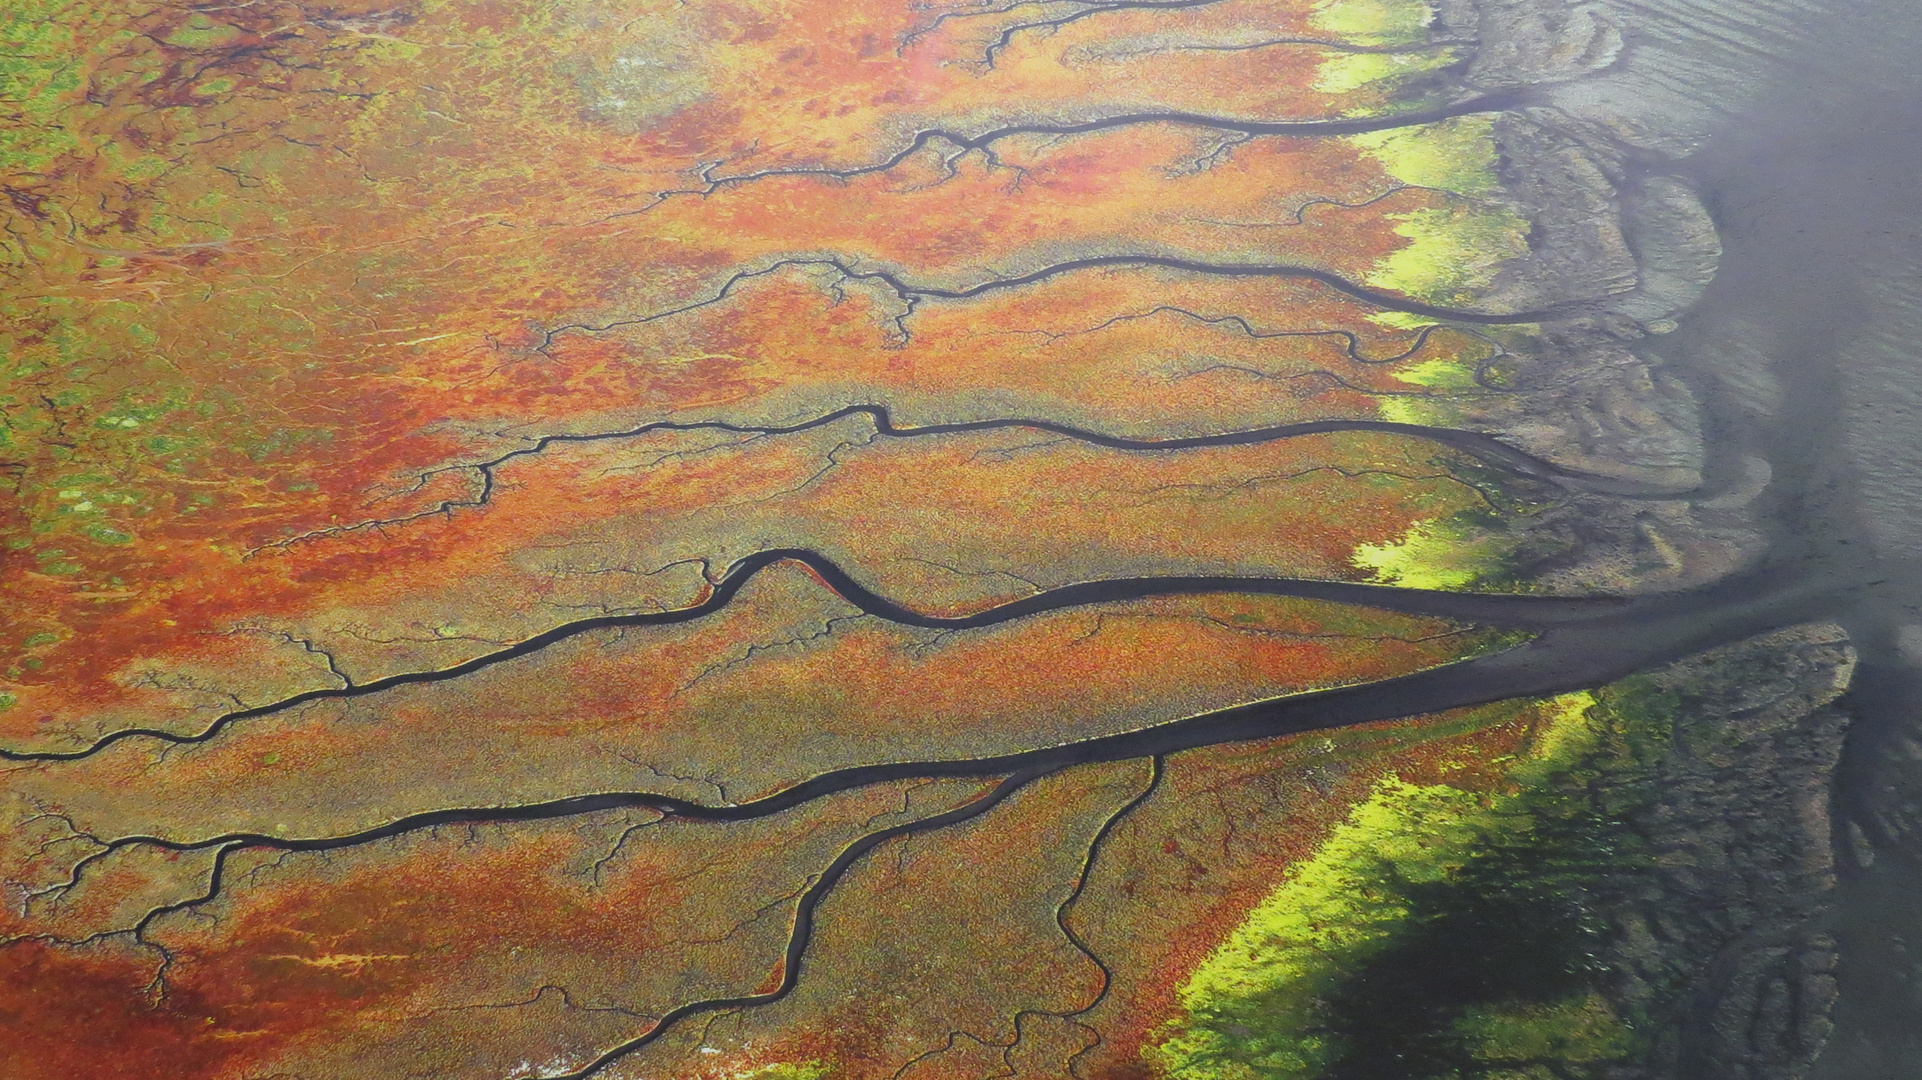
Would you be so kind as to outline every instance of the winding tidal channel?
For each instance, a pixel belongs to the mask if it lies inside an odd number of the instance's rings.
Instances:
[[[0,22],[11,148],[6,419],[8,660],[0,732],[0,1078],[634,1080],[1905,1080],[1922,1068],[1922,464],[1922,11],[1888,0],[1048,0],[1030,3],[159,3],[150,11],[39,0]]]

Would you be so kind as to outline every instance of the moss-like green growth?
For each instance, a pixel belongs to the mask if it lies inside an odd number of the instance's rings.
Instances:
[[[1434,18],[1434,11],[1425,0],[1318,0],[1312,18],[1312,25],[1342,39],[1368,45],[1397,45],[1419,41]]]
[[[1370,285],[1396,291],[1430,304],[1464,307],[1477,301],[1480,291],[1492,284],[1503,262],[1528,254],[1529,221],[1507,208],[1457,203],[1446,207],[1427,208],[1390,216],[1398,222],[1395,232],[1411,241],[1378,261],[1366,280]]]
[[[1414,882],[1435,882],[1475,838],[1465,825],[1473,797],[1445,786],[1418,787],[1391,781],[1384,783],[1281,888],[1264,901],[1181,989],[1179,998],[1189,1014],[1183,1027],[1158,1048],[1158,1057],[1171,1076],[1204,1080],[1253,1080],[1257,1078],[1323,1076],[1344,1050],[1342,1039],[1322,1022],[1326,996],[1338,990],[1350,966],[1368,960],[1391,942],[1395,928],[1411,915],[1406,897],[1381,889],[1382,868],[1408,869]]]
[[[1350,140],[1400,183],[1444,192],[1451,196],[1446,204],[1395,215],[1397,233],[1410,242],[1378,261],[1367,279],[1371,285],[1397,291],[1432,304],[1461,306],[1474,302],[1479,291],[1491,284],[1502,262],[1527,254],[1530,223],[1495,197],[1499,192],[1493,118],[1467,115],[1419,127],[1353,136]]]
[[[1517,545],[1511,538],[1476,528],[1471,521],[1453,518],[1416,523],[1400,539],[1379,545],[1359,545],[1350,559],[1355,566],[1369,571],[1376,582],[1423,589],[1464,589],[1501,575],[1507,558]]]
[[[0,111],[9,115],[9,123],[0,126],[0,174],[32,174],[47,170],[58,157],[79,145],[70,132],[58,123],[59,113],[81,89],[84,66],[76,51],[76,36],[68,0],[11,0],[0,12]]]
[[[1387,174],[1405,184],[1442,190],[1465,196],[1480,197],[1495,194],[1500,186],[1496,175],[1497,156],[1493,117],[1472,114],[1420,126],[1349,136],[1349,141],[1379,163]]]
[[[1462,62],[1462,55],[1453,50],[1440,48],[1398,52],[1361,53],[1330,50],[1321,62],[1314,85],[1319,92],[1340,96],[1366,88],[1392,99],[1376,102],[1374,107],[1403,108],[1408,103],[1391,100],[1420,80]],[[1330,36],[1360,45],[1381,46],[1407,45],[1424,40],[1435,13],[1424,0],[1320,0],[1311,21],[1313,25]]]
[[[1347,94],[1368,87],[1376,87],[1391,93],[1413,80],[1442,70],[1460,62],[1460,57],[1452,51],[1438,49],[1415,53],[1349,53],[1331,52],[1319,65],[1313,88],[1327,94]]]
[[[828,1075],[829,1069],[821,1063],[812,1061],[795,1063],[780,1063],[757,1068],[747,1073],[738,1074],[738,1080],[821,1080]]]
[[[1530,223],[1500,199],[1494,120],[1486,116],[1465,116],[1418,127],[1352,136],[1351,141],[1397,182],[1442,193],[1444,204],[1395,215],[1397,233],[1409,242],[1378,260],[1366,278],[1368,284],[1439,306],[1468,307],[1479,301],[1507,261],[1527,255]],[[1351,560],[1381,582],[1423,588],[1458,589],[1502,579],[1519,540],[1469,517],[1419,523],[1396,541],[1358,547]],[[1481,356],[1462,354],[1429,358],[1396,372],[1397,379],[1430,393],[1380,398],[1380,416],[1394,422],[1439,426],[1461,426],[1461,417],[1450,399],[1453,393],[1476,390]],[[1384,311],[1373,317],[1377,322],[1406,329],[1432,324],[1433,318]]]
[[[1594,992],[1548,1004],[1471,1009],[1452,1026],[1466,1048],[1483,1061],[1509,1067],[1493,1072],[1493,1077],[1551,1080],[1557,1075],[1545,1062],[1590,1066],[1623,1060],[1636,1048],[1635,1039],[1606,1000]]]
[[[1609,923],[1598,914],[1613,889],[1651,863],[1641,840],[1622,820],[1631,803],[1648,798],[1650,767],[1667,750],[1676,705],[1641,682],[1613,686],[1604,702],[1584,692],[1551,700],[1528,750],[1510,769],[1511,790],[1489,796],[1447,786],[1385,781],[1194,973],[1178,994],[1183,1012],[1146,1056],[1166,1076],[1183,1080],[1508,1080],[1600,1076],[1644,1050],[1639,1014],[1610,998],[1599,960]]]
[[[1483,366],[1488,357],[1464,352],[1435,357],[1408,365],[1394,372],[1393,378],[1428,392],[1423,394],[1384,397],[1376,405],[1381,418],[1394,422],[1443,427],[1466,427],[1453,395],[1485,392]]]

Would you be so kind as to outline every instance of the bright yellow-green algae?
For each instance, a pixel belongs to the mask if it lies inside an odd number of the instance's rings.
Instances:
[[[1421,126],[1351,136],[1350,141],[1399,183],[1440,192],[1446,203],[1394,215],[1397,233],[1409,242],[1378,260],[1366,278],[1368,284],[1440,306],[1468,307],[1491,285],[1504,262],[1527,254],[1529,222],[1501,200],[1493,117],[1472,114]],[[1499,576],[1518,542],[1487,529],[1479,518],[1470,516],[1417,523],[1395,541],[1358,547],[1350,560],[1380,582],[1419,588],[1462,589]],[[1379,398],[1378,414],[1393,422],[1454,427],[1460,418],[1448,401],[1450,392],[1475,391],[1479,356],[1459,354],[1430,357],[1396,371],[1395,378],[1429,393]],[[1433,318],[1385,311],[1375,321],[1403,329],[1433,324]]]
[[[1399,46],[1422,42],[1435,13],[1425,0],[1322,0],[1311,19],[1312,25],[1337,39],[1363,46]],[[1389,53],[1362,53],[1331,51],[1320,64],[1314,88],[1326,94],[1345,94],[1371,85],[1390,91],[1401,81],[1447,67],[1461,59],[1454,50],[1439,48]]]
[[[759,1067],[744,1073],[736,1074],[738,1080],[823,1080],[830,1071],[827,1066],[815,1061],[793,1063],[780,1063]]]
[[[1411,242],[1379,260],[1366,280],[1370,285],[1399,291],[1429,303],[1463,305],[1474,302],[1476,292],[1489,286],[1503,261],[1526,254],[1529,222],[1501,200],[1493,117],[1473,114],[1418,127],[1350,136],[1350,140],[1398,183],[1443,193],[1450,205],[1394,215],[1398,233]],[[1475,359],[1450,355],[1424,360],[1395,372],[1400,381],[1436,390],[1474,389]],[[1391,398],[1383,400],[1384,417],[1404,422],[1433,422],[1420,399]],[[1383,311],[1373,321],[1399,328],[1416,328],[1434,323],[1431,317]]]
[[[1313,26],[1341,39],[1367,45],[1400,45],[1419,41],[1434,18],[1434,11],[1426,0],[1318,0],[1311,20]]]
[[[1548,701],[1529,750],[1510,769],[1508,794],[1481,795],[1442,784],[1416,785],[1389,778],[1194,971],[1178,994],[1182,1012],[1145,1057],[1171,1080],[1329,1080],[1366,1074],[1370,1032],[1346,1030],[1343,1023],[1368,1018],[1369,995],[1394,997],[1379,986],[1435,963],[1454,938],[1474,939],[1460,912],[1529,913],[1530,905],[1555,904],[1614,871],[1631,870],[1639,859],[1619,822],[1622,798],[1633,798],[1634,781],[1667,748],[1673,701],[1632,680],[1612,689],[1609,703],[1579,692]],[[1593,927],[1570,922],[1562,935],[1571,939],[1531,950],[1530,963],[1559,946],[1571,958],[1569,969],[1488,1001],[1429,1000],[1418,995],[1385,1010],[1391,1036],[1438,1048],[1427,1061],[1409,1060],[1406,1076],[1420,1080],[1497,1080],[1599,1075],[1599,1068],[1631,1057],[1641,1045],[1630,1018],[1585,983],[1592,982]],[[1524,917],[1480,928],[1493,942],[1537,932],[1544,920]],[[1512,975],[1468,943],[1458,962],[1492,964],[1496,982]],[[1593,790],[1631,793],[1595,797]]]
[[[1385,781],[1281,888],[1269,896],[1181,988],[1178,999],[1189,1016],[1154,1053],[1170,1076],[1203,1080],[1315,1077],[1328,1065],[1336,1048],[1317,1028],[1320,996],[1344,975],[1344,964],[1379,950],[1390,941],[1394,927],[1410,915],[1405,900],[1382,893],[1364,872],[1371,859],[1410,869],[1414,880],[1437,880],[1475,837],[1467,821],[1475,797],[1445,786],[1420,787]]]
[[[1452,49],[1435,49],[1418,52],[1376,53],[1331,53],[1320,63],[1313,87],[1320,92],[1335,95],[1346,94],[1371,86],[1392,91],[1401,83],[1414,77],[1438,71],[1458,62],[1460,58]]]
[[[1421,388],[1429,393],[1384,398],[1378,404],[1378,411],[1383,418],[1395,422],[1436,426],[1459,426],[1459,411],[1449,402],[1448,395],[1455,392],[1473,392],[1484,389],[1478,381],[1478,370],[1484,357],[1456,354],[1436,357],[1411,364],[1392,373],[1398,381]]]
[[[1417,127],[1351,136],[1349,140],[1399,183],[1445,193],[1446,204],[1393,215],[1397,233],[1410,242],[1377,261],[1366,280],[1372,286],[1397,291],[1427,303],[1446,306],[1468,306],[1490,285],[1503,262],[1527,254],[1528,221],[1500,200],[1493,118],[1475,114]]]
[[[1398,539],[1378,545],[1364,544],[1357,547],[1350,560],[1355,566],[1369,571],[1376,582],[1412,588],[1442,590],[1467,588],[1500,574],[1516,545],[1512,539],[1482,530],[1467,520],[1443,519],[1415,524]]]
[[[1387,174],[1404,184],[1438,190],[1473,198],[1493,196],[1499,192],[1493,118],[1485,115],[1467,115],[1418,126],[1348,136],[1350,142],[1376,160]]]
[[[1397,291],[1421,301],[1440,306],[1467,306],[1473,304],[1492,282],[1504,262],[1527,254],[1528,221],[1506,208],[1456,202],[1444,207],[1427,208],[1391,215],[1398,223],[1394,231],[1410,242],[1379,260],[1366,279],[1371,286]]]

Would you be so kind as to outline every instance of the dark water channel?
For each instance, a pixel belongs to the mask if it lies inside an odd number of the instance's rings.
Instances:
[[[1794,54],[1754,59],[1768,75],[1765,91],[1721,123],[1712,137],[1681,164],[1705,196],[1725,248],[1721,270],[1703,301],[1655,349],[1694,387],[1706,406],[1713,486],[1737,487],[1766,460],[1773,479],[1761,496],[1771,531],[1767,573],[1819,585],[1829,599],[1819,604],[1847,627],[1863,659],[1847,704],[1854,719],[1838,783],[1836,824],[1843,892],[1833,921],[1842,956],[1836,1033],[1811,1075],[1822,1080],[1895,1080],[1922,1076],[1922,63],[1922,6],[1905,0],[1846,4],[1798,21],[1800,42]]]

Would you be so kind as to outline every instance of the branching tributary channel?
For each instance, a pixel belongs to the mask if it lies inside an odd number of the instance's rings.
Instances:
[[[1526,105],[1532,99],[1528,89],[1517,88],[1472,96],[1441,105],[1372,116],[1283,120],[1262,120],[1173,111],[1133,112],[1076,121],[1015,123],[993,128],[971,135],[950,129],[932,128],[917,131],[901,149],[878,161],[845,167],[815,166],[784,166],[729,174],[716,172],[724,163],[709,164],[700,171],[701,185],[658,191],[649,205],[620,216],[642,213],[671,198],[713,195],[727,188],[782,177],[811,177],[841,181],[892,171],[925,150],[947,147],[942,163],[950,168],[960,157],[977,152],[991,154],[995,143],[1022,137],[1062,137],[1151,125],[1168,125],[1204,129],[1247,137],[1336,137],[1419,127],[1460,116],[1493,113]]]
[[[296,837],[242,832],[187,839],[149,835],[84,838],[95,846],[47,896],[76,888],[91,867],[119,851],[141,847],[177,852],[214,851],[207,888],[196,897],[152,908],[130,928],[94,936],[129,935],[169,956],[145,936],[157,918],[207,904],[221,895],[228,856],[249,849],[294,853],[338,851],[440,827],[555,820],[625,809],[649,809],[683,821],[725,823],[768,817],[838,793],[891,781],[946,778],[1001,779],[989,793],[951,810],[869,833],[845,847],[799,896],[778,986],[765,992],[686,1002],[570,1076],[585,1077],[653,1042],[686,1016],[770,1003],[789,994],[800,977],[818,906],[860,857],[889,840],[972,820],[1039,778],[1082,764],[1160,759],[1176,751],[1375,722],[1501,700],[1592,687],[1701,649],[1825,610],[1834,592],[1786,587],[1778,576],[1744,579],[1686,593],[1630,599],[1449,592],[1335,581],[1229,576],[1140,577],[1071,584],[960,617],[925,614],[872,590],[826,556],[806,549],[774,549],[747,556],[727,569],[699,602],[679,610],[600,616],[574,621],[458,665],[312,691],[222,716],[195,733],[124,728],[74,751],[0,751],[0,758],[50,767],[96,754],[117,743],[144,738],[175,745],[208,742],[234,724],[324,699],[371,697],[404,685],[450,681],[596,630],[687,623],[724,610],[750,580],[771,567],[798,563],[863,613],[897,624],[945,631],[987,627],[1047,612],[1148,597],[1205,594],[1253,594],[1321,600],[1526,631],[1534,638],[1519,647],[1385,680],[1249,703],[1116,734],[989,757],[878,762],[831,770],[764,797],[737,804],[707,804],[642,790],[598,792],[521,805],[451,807],[419,813],[341,835]],[[1327,421],[1167,440],[1124,439],[1037,420],[998,420],[897,428],[885,408],[858,404],[787,428],[665,422],[600,435],[554,435],[474,468],[486,479],[477,505],[492,493],[492,469],[562,442],[635,437],[653,431],[714,430],[778,436],[863,414],[887,437],[922,437],[1015,427],[1046,431],[1117,450],[1165,452],[1248,444],[1321,432],[1360,430],[1410,435],[1445,443],[1522,477],[1582,487],[1593,479],[1527,455],[1487,435],[1367,421]]]
[[[198,896],[150,909],[131,927],[87,939],[129,935],[163,955],[163,975],[171,954],[145,936],[157,919],[209,903],[221,895],[228,856],[249,849],[294,853],[338,851],[439,827],[556,820],[623,809],[650,809],[683,821],[725,823],[768,817],[832,795],[884,782],[944,778],[1000,779],[987,794],[947,811],[868,833],[845,847],[799,894],[777,986],[764,992],[685,1002],[566,1077],[584,1079],[660,1038],[686,1017],[771,1003],[791,993],[801,976],[818,906],[862,856],[892,839],[974,820],[1037,779],[1088,763],[1162,759],[1182,750],[1362,724],[1513,698],[1592,687],[1712,645],[1826,611],[1837,602],[1834,590],[1786,587],[1777,575],[1745,579],[1685,593],[1632,599],[1448,592],[1334,581],[1244,576],[1159,576],[1078,582],[960,617],[929,615],[872,590],[825,555],[807,549],[772,549],[740,559],[717,578],[698,602],[676,610],[600,616],[576,620],[456,665],[316,690],[224,714],[194,733],[135,727],[109,732],[82,749],[67,751],[0,750],[0,759],[56,767],[137,738],[178,745],[209,742],[237,723],[328,699],[371,697],[401,686],[450,681],[597,630],[689,623],[725,609],[751,579],[775,565],[800,564],[864,614],[905,626],[952,631],[991,626],[1046,612],[1149,597],[1206,594],[1253,594],[1321,600],[1526,631],[1534,638],[1519,647],[1390,679],[1244,704],[1130,731],[989,757],[878,762],[831,770],[759,799],[737,804],[707,804],[641,790],[599,792],[522,805],[452,807],[419,813],[341,835],[296,837],[240,832],[188,839],[150,835],[84,838],[95,846],[47,896],[70,891],[100,860],[134,847],[215,854],[207,886]],[[1121,437],[1024,417],[898,427],[886,407],[858,403],[788,426],[662,421],[611,432],[549,435],[487,461],[437,470],[469,470],[480,478],[478,493],[388,524],[485,505],[494,497],[496,469],[563,444],[639,438],[658,432],[711,431],[755,437],[791,435],[862,415],[872,422],[877,438],[924,438],[1025,428],[1121,452],[1162,453],[1246,445],[1335,432],[1372,432],[1427,440],[1460,452],[1521,480],[1631,497],[1658,493],[1542,460],[1485,433],[1381,421],[1325,420],[1163,440]]]
[[[89,866],[121,850],[141,846],[174,852],[215,851],[207,889],[194,898],[153,908],[131,928],[93,936],[131,935],[140,942],[156,918],[209,903],[220,895],[227,856],[246,849],[292,852],[333,852],[438,827],[554,820],[614,810],[646,808],[683,821],[725,823],[768,817],[834,794],[889,781],[944,778],[1001,778],[993,790],[959,807],[866,834],[842,849],[799,896],[777,987],[765,992],[687,1002],[668,1011],[641,1033],[564,1077],[585,1078],[654,1041],[688,1016],[770,1003],[789,994],[801,976],[818,906],[862,856],[894,838],[943,828],[979,817],[1033,781],[1081,764],[1162,759],[1171,753],[1227,743],[1339,728],[1502,700],[1590,688],[1718,644],[1790,622],[1828,614],[1847,604],[1852,590],[1814,587],[1784,588],[1780,576],[1730,581],[1705,590],[1632,600],[1434,593],[1341,583],[1210,578],[1137,579],[1072,586],[958,620],[920,616],[868,591],[823,557],[805,551],[771,551],[742,561],[714,592],[720,603],[758,570],[786,560],[803,563],[863,610],[917,626],[985,625],[1063,606],[1151,595],[1228,591],[1334,599],[1532,629],[1538,636],[1518,648],[1385,680],[1241,705],[1118,734],[990,757],[874,763],[829,771],[762,798],[738,804],[707,804],[641,791],[603,792],[515,806],[453,807],[411,815],[371,828],[335,836],[293,837],[238,832],[190,840],[138,835],[90,840],[97,846],[52,893],[77,886]],[[181,742],[210,739],[218,728],[191,737],[132,732]],[[376,694],[397,679],[334,693]],[[409,679],[454,678],[463,668]],[[624,625],[617,619],[602,619],[596,625]]]
[[[478,491],[470,498],[443,500],[428,508],[400,517],[373,520],[290,537],[267,546],[282,547],[320,537],[401,524],[488,504],[494,497],[499,468],[558,446],[634,440],[661,433],[713,432],[761,438],[797,434],[822,428],[859,415],[872,420],[876,438],[915,439],[1006,430],[1031,430],[1098,447],[1131,452],[1158,452],[1249,446],[1322,434],[1369,432],[1426,440],[1459,451],[1512,476],[1549,483],[1566,489],[1629,497],[1669,497],[1673,492],[1653,490],[1635,482],[1565,467],[1517,448],[1491,435],[1466,430],[1400,422],[1358,419],[1330,419],[1284,424],[1217,434],[1157,439],[1115,436],[1057,422],[1030,418],[1001,418],[897,427],[887,406],[857,403],[790,425],[747,425],[718,421],[657,421],[610,432],[552,434],[531,439],[528,445],[480,462],[436,468],[417,478],[416,489],[437,475],[465,471],[479,477]]]
[[[597,616],[570,622],[448,668],[403,673],[311,691],[223,714],[198,732],[185,734],[150,728],[128,728],[105,734],[83,749],[68,751],[0,750],[0,761],[76,761],[129,738],[150,738],[178,744],[205,742],[236,722],[327,699],[363,697],[404,685],[446,681],[540,651],[558,642],[600,629],[670,625],[693,621],[724,609],[747,582],[768,566],[790,561],[802,563],[863,612],[898,624],[931,629],[971,629],[1078,606],[1163,595],[1240,592],[1349,602],[1396,611],[1529,628],[1568,613],[1608,608],[1614,601],[1499,595],[1482,596],[1331,581],[1223,576],[1150,577],[1088,582],[1056,588],[969,615],[937,616],[921,613],[872,591],[822,554],[800,549],[770,549],[739,560],[694,605],[663,611]],[[496,469],[518,458],[539,454],[559,444],[631,439],[658,432],[716,431],[755,436],[795,434],[860,415],[871,419],[880,437],[918,438],[1007,429],[1036,430],[1115,450],[1163,453],[1214,447],[1245,446],[1335,432],[1374,432],[1416,437],[1454,448],[1515,476],[1588,491],[1645,493],[1634,485],[1556,465],[1482,433],[1372,420],[1320,420],[1219,434],[1154,440],[1111,436],[1044,420],[1007,418],[897,428],[885,406],[852,405],[810,420],[786,426],[744,426],[715,421],[691,422],[660,421],[610,433],[549,435],[487,461],[448,469],[469,469],[481,477],[480,490],[471,499],[446,501],[413,515],[334,530],[393,525],[486,504],[494,495]]]
[[[1474,594],[1314,580],[1226,576],[1135,577],[1067,585],[965,616],[934,616],[877,593],[819,551],[775,548],[743,558],[715,577],[699,602],[671,611],[607,615],[572,621],[457,665],[315,690],[227,713],[193,733],[140,727],[113,731],[76,750],[0,750],[0,760],[51,769],[139,738],[175,745],[208,742],[236,724],[325,699],[368,698],[405,685],[451,681],[597,630],[689,623],[723,610],[763,570],[798,563],[865,614],[904,626],[951,630],[990,626],[1046,612],[1156,596],[1238,594],[1300,597],[1527,631],[1533,638],[1514,648],[1380,681],[1238,705],[1115,734],[988,757],[873,762],[824,772],[764,797],[737,804],[708,804],[639,790],[596,792],[522,805],[446,807],[340,835],[294,837],[243,831],[193,838],[146,835],[86,838],[96,846],[51,893],[72,889],[101,859],[130,848],[215,853],[207,887],[199,896],[150,909],[127,933],[142,941],[156,919],[211,902],[220,895],[228,856],[249,849],[295,853],[337,851],[439,827],[553,820],[640,807],[688,822],[726,823],[765,818],[842,792],[899,779],[976,778],[995,786],[958,807],[868,833],[843,847],[798,896],[776,986],[764,992],[684,1002],[654,1019],[645,1029],[562,1077],[581,1080],[647,1046],[690,1016],[767,1004],[785,997],[801,979],[819,905],[862,857],[888,841],[977,819],[1040,778],[1087,763],[1139,760],[1159,765],[1168,754],[1214,745],[1358,725],[1502,700],[1590,688],[1712,646],[1795,621],[1838,614],[1858,601],[1860,581],[1810,580],[1778,568],[1697,590],[1636,598]],[[1484,433],[1378,421],[1334,419],[1167,440],[1118,437],[1045,420],[1014,418],[897,427],[885,406],[857,403],[789,426],[663,421],[605,433],[547,435],[486,461],[446,467],[478,477],[477,493],[386,524],[480,507],[494,498],[497,469],[563,444],[639,438],[657,432],[713,432],[761,437],[800,433],[857,416],[870,418],[878,438],[917,438],[1025,428],[1123,452],[1165,453],[1338,432],[1370,432],[1429,440],[1516,477],[1578,491],[1631,496],[1649,494],[1627,483],[1558,466]],[[968,286],[936,287],[833,259],[794,258],[735,274],[703,301],[636,318],[553,327],[544,336],[601,332],[664,318],[725,300],[737,284],[787,268],[818,268],[891,290],[909,312],[922,301],[964,300],[1084,270],[1145,267],[1202,276],[1306,279],[1381,308],[1473,325],[1540,321],[1559,311],[1499,314],[1432,307],[1385,294],[1309,266],[1216,264],[1152,254],[1112,254],[1072,260]],[[1062,137],[1148,123],[1192,126],[1251,136],[1345,135],[1407,127],[1525,104],[1523,92],[1503,92],[1438,108],[1370,118],[1262,123],[1173,112],[1130,114],[1072,122],[1010,125],[975,135],[925,129],[884,161],[848,169],[786,168],[731,175],[702,172],[702,186],[657,195],[712,195],[728,187],[781,175],[846,180],[892,169],[925,149],[989,153],[997,141],[1026,135]],[[984,55],[988,66],[1016,34],[1128,7],[1196,7],[1209,0],[1160,4],[1110,4],[1005,29]],[[1153,794],[1153,783],[1111,815],[1089,849],[1081,877],[1113,824]]]

